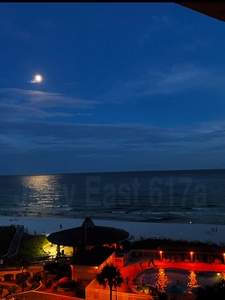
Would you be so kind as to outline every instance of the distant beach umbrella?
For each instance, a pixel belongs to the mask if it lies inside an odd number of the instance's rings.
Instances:
[[[50,234],[47,238],[51,243],[59,245],[68,246],[79,247],[94,246],[107,244],[111,244],[121,242],[125,240],[129,237],[129,233],[124,230],[112,227],[101,226],[97,226],[93,223],[92,219],[88,217],[83,222],[82,226],[69,229],[63,230]]]

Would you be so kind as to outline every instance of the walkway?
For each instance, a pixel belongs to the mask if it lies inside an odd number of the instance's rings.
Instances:
[[[18,226],[14,226],[16,227],[16,231],[10,246],[6,255],[2,257],[6,257],[10,258],[17,255],[18,250],[19,248],[20,242],[24,232],[24,226],[16,225]]]

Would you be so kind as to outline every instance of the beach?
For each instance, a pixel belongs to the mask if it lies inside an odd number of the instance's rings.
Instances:
[[[162,171],[128,172],[80,173],[43,175],[27,175],[0,176],[0,218],[7,216],[6,220],[16,217],[21,221],[25,217],[43,218],[40,222],[41,230],[36,228],[36,221],[29,222],[28,230],[32,231],[47,232],[51,226],[48,222],[50,218],[52,224],[57,223],[50,232],[59,230],[58,219],[64,219],[64,228],[68,226],[80,226],[85,217],[90,217],[94,220],[99,220],[104,225],[109,222],[127,230],[135,237],[146,236],[168,236],[172,238],[212,240],[222,241],[221,230],[213,232],[212,227],[224,228],[225,222],[225,203],[224,199],[225,191],[225,170],[182,170],[180,171]],[[197,224],[210,224],[202,231]],[[183,225],[175,226],[174,223]],[[56,217],[56,222],[52,220]],[[190,224],[195,225],[190,228]]]
[[[208,244],[215,243],[219,245],[225,245],[225,225],[204,224],[194,223],[179,223],[147,222],[136,222],[117,220],[107,220],[92,218],[95,225],[100,226],[108,226],[123,229],[129,232],[131,241],[138,240],[142,238],[164,238],[176,240],[196,241],[207,242]],[[8,215],[0,217],[0,226],[23,225],[27,233],[32,234],[41,234],[48,235],[54,232],[75,227],[81,226],[85,218],[80,218],[48,216],[32,216],[23,214],[25,215]]]

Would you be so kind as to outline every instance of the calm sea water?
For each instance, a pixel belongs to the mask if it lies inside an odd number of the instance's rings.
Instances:
[[[2,215],[14,211],[18,213],[35,214],[44,214],[72,216],[79,216],[86,215],[98,218],[118,218],[126,220],[147,221],[190,221],[206,223],[216,222],[215,223],[225,224],[225,170],[197,170],[191,171],[186,171],[119,172],[97,173],[62,174],[29,176],[19,175],[21,176],[0,176],[0,212]]]

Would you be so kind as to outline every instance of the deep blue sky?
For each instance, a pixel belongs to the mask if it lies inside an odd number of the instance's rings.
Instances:
[[[109,171],[221,168],[225,167],[225,23],[173,3],[0,3],[0,174],[26,174]],[[42,83],[32,83],[35,74],[40,74],[44,77]]]

